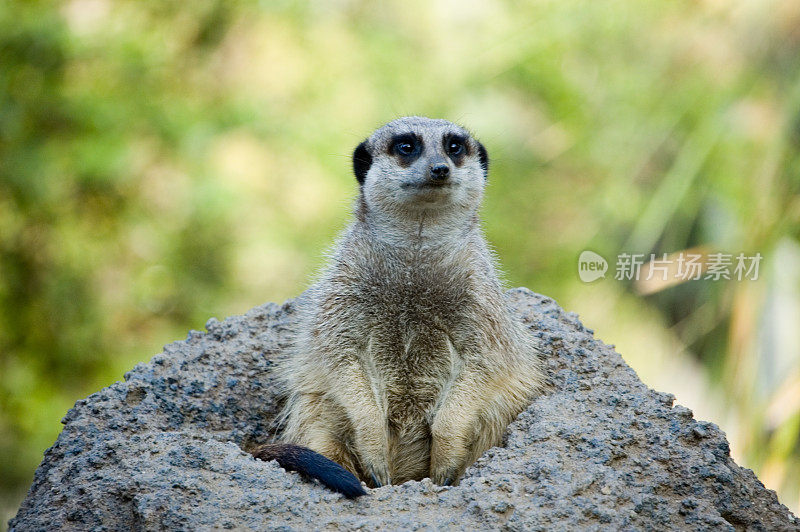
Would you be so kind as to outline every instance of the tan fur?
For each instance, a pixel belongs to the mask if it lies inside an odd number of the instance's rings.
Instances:
[[[327,270],[300,303],[301,327],[290,356],[281,368],[287,400],[283,416],[283,440],[312,448],[344,466],[373,486],[429,477],[438,484],[454,483],[481,453],[500,442],[505,428],[541,388],[542,374],[535,340],[508,311],[491,253],[482,234],[477,214],[485,184],[485,173],[478,158],[479,143],[459,127],[447,121],[408,116],[385,125],[365,142],[373,161],[362,185],[354,220],[336,245]],[[409,132],[417,133],[424,147],[418,159],[409,164],[401,164],[389,145],[396,134]],[[450,187],[434,188],[417,186],[429,178],[430,164],[444,160],[450,168]],[[452,133],[467,137],[466,155],[457,160],[447,156],[442,140]]]

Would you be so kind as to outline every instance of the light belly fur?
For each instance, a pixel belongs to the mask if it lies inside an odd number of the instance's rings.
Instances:
[[[399,330],[400,323],[388,323],[371,336],[364,365],[377,403],[381,405],[387,427],[389,460],[393,482],[403,482],[407,480],[419,480],[430,475],[430,425],[446,390],[455,377],[454,371],[459,367],[458,356],[450,339],[444,331],[430,327],[417,325],[404,332]]]

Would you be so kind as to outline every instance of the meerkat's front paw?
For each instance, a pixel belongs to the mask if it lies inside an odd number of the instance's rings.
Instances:
[[[431,471],[431,480],[438,485],[447,486],[454,486],[458,484],[461,473],[461,468],[456,466],[454,467],[439,468]]]
[[[390,472],[387,451],[386,434],[381,432],[376,428],[369,432],[364,431],[357,435],[356,448],[359,450],[358,455],[360,464],[366,478],[362,478],[369,486],[375,488],[391,484]]]
[[[456,452],[448,445],[449,452],[444,452],[443,446],[435,446],[439,452],[432,452],[431,456],[430,475],[431,480],[436,484],[446,486],[457,485],[461,476],[466,468],[465,458],[466,456],[466,448],[461,452]]]
[[[369,477],[367,484],[374,488],[385,486],[391,484],[391,480],[387,464],[383,464],[381,465],[369,465],[365,468],[366,472]]]
[[[434,436],[432,440],[431,450],[430,477],[434,483],[445,486],[457,485],[460,477],[466,468],[466,458],[468,454],[468,446],[461,442]]]

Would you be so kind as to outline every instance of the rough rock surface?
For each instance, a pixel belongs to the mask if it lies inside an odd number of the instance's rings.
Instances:
[[[421,528],[559,530],[593,529],[799,530],[800,523],[752,473],[732,462],[724,434],[712,423],[695,421],[687,408],[672,405],[674,396],[649,390],[612,348],[595,339],[573,314],[565,313],[551,300],[521,288],[508,292],[510,302],[545,345],[551,390],[536,400],[508,429],[505,447],[491,449],[471,467],[458,487],[439,487],[426,480],[372,490],[369,496],[350,501],[272,463],[258,462],[239,448],[268,440],[270,423],[279,406],[272,387],[272,367],[289,341],[294,319],[293,303],[261,305],[242,316],[207,323],[208,333],[192,331],[185,341],[173,343],[148,363],[138,365],[121,381],[76,403],[63,420],[64,429],[38,469],[30,492],[10,526],[12,530],[69,529],[206,529],[211,527],[260,529],[383,528]]]

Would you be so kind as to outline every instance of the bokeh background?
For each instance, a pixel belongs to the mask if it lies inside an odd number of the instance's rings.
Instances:
[[[764,0],[405,1],[85,0],[59,1],[0,1],[0,516],[4,523],[16,511],[44,451],[60,432],[60,419],[73,402],[121,378],[126,370],[215,316],[220,318],[301,293],[322,263],[323,252],[346,223],[356,184],[350,172],[350,150],[375,127],[399,115],[420,114],[460,121],[478,134],[493,158],[484,214],[486,231],[500,257],[510,286],[523,285],[553,297],[616,347],[650,387],[672,392],[700,418],[717,422],[729,435],[735,460],[752,469],[796,513],[800,505],[800,2]],[[620,253],[672,253],[692,249],[763,255],[758,281],[694,281],[667,288],[614,280],[614,262]],[[611,262],[607,277],[587,285],[577,278],[577,257],[588,248]]]

